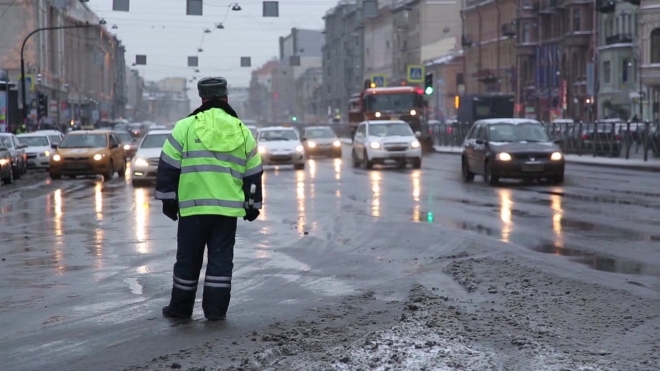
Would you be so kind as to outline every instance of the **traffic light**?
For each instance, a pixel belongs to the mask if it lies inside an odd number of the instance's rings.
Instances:
[[[434,89],[433,78],[433,73],[427,73],[425,77],[425,90],[424,90],[426,95],[430,95],[433,94]]]
[[[295,116],[293,116],[292,119],[292,121],[295,121],[293,122],[297,121],[297,117]]]
[[[48,98],[44,93],[40,92],[39,91],[37,102],[38,102],[37,106],[38,114],[39,112],[39,117],[46,117],[48,114]]]
[[[430,223],[434,221],[434,216],[432,212],[428,212],[427,215],[427,221]]]
[[[460,106],[460,98],[457,94],[454,99],[454,105],[455,109],[458,109]]]

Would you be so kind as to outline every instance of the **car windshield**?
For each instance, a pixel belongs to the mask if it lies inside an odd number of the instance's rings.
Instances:
[[[403,111],[408,111],[415,108],[416,94],[412,92],[408,93],[390,94],[375,94],[367,96],[367,109],[371,112],[385,112],[390,111],[394,112]]]
[[[3,147],[12,148],[11,139],[8,137],[4,136],[0,136],[0,146]]]
[[[123,133],[115,133],[121,143],[130,143],[132,140],[131,136],[127,133]]]
[[[401,123],[394,123],[390,124],[382,124],[370,125],[369,130],[369,135],[374,136],[382,137],[393,136],[410,136],[414,135],[409,125]]]
[[[49,135],[48,138],[50,139],[51,143],[58,144],[59,144],[61,140],[61,136],[57,135]]]
[[[31,147],[45,147],[49,146],[49,144],[48,137],[44,136],[34,136],[26,137],[28,136],[23,136],[18,138],[22,144],[28,145],[26,146]]]
[[[489,135],[489,140],[493,142],[549,142],[550,140],[545,130],[541,124],[535,123],[525,123],[517,124],[500,123],[496,124],[488,125]]]
[[[167,134],[148,134],[143,141],[140,146],[140,148],[162,148],[169,135]]]
[[[298,140],[298,136],[296,134],[293,130],[269,130],[260,132],[258,141],[293,141]]]
[[[327,128],[322,128],[320,129],[311,129],[305,130],[305,134],[304,137],[312,139],[313,138],[332,138],[336,137],[336,136],[335,132],[331,129]]]
[[[80,135],[67,135],[59,146],[61,148],[102,148],[107,147],[107,136],[104,134],[84,134]]]

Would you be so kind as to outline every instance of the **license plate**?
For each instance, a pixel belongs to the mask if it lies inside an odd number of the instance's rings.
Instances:
[[[85,164],[69,164],[68,163],[67,168],[72,169],[82,169],[87,167],[87,165]]]
[[[391,158],[405,158],[405,154],[401,153],[392,153],[388,156]]]
[[[523,164],[522,167],[522,171],[527,172],[539,172],[544,170],[544,165],[542,164]]]

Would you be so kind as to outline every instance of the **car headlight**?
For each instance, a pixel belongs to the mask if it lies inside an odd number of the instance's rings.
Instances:
[[[410,115],[413,116],[415,116],[417,114],[416,109],[415,111],[414,109],[410,111]]]
[[[316,143],[312,141],[308,141],[308,143],[307,143],[310,148],[314,148],[316,147]]]
[[[380,112],[376,112],[375,115],[375,117],[380,118],[381,117],[381,113]]]
[[[505,152],[504,152],[497,154],[497,159],[501,161],[511,161],[512,159],[511,155]]]
[[[124,150],[130,150],[131,147],[129,147],[131,146],[127,144],[123,146]]]
[[[94,160],[99,161],[105,157],[105,155],[101,154],[95,154],[93,157]]]
[[[267,151],[265,147],[261,146],[259,146],[258,149],[259,153],[266,153]]]
[[[49,157],[50,155],[50,151],[46,151],[42,153],[41,152],[40,157]]]
[[[149,166],[148,162],[144,159],[143,158],[139,158],[135,160],[135,166],[138,167],[147,167]]]
[[[558,152],[553,152],[551,155],[551,160],[556,161],[558,161],[562,159],[563,157],[562,153]]]
[[[414,148],[418,148],[420,147],[420,143],[418,141],[414,141],[411,143],[411,147]]]
[[[296,145],[296,151],[299,152],[303,152],[304,150],[303,146],[302,145],[298,145],[297,147]]]
[[[57,162],[61,160],[61,156],[58,154],[54,154],[52,157],[53,161],[56,161]]]
[[[378,142],[370,142],[370,147],[373,149],[377,149],[381,147],[381,144]]]
[[[339,140],[335,140],[333,143],[334,148],[335,147],[339,147],[341,146],[341,142]]]

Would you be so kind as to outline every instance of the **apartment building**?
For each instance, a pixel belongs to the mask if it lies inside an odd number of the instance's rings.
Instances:
[[[463,47],[466,67],[465,76],[466,93],[483,93],[487,92],[514,93],[517,85],[516,36],[517,2],[513,0],[464,0],[461,16],[463,22],[461,43]]]

